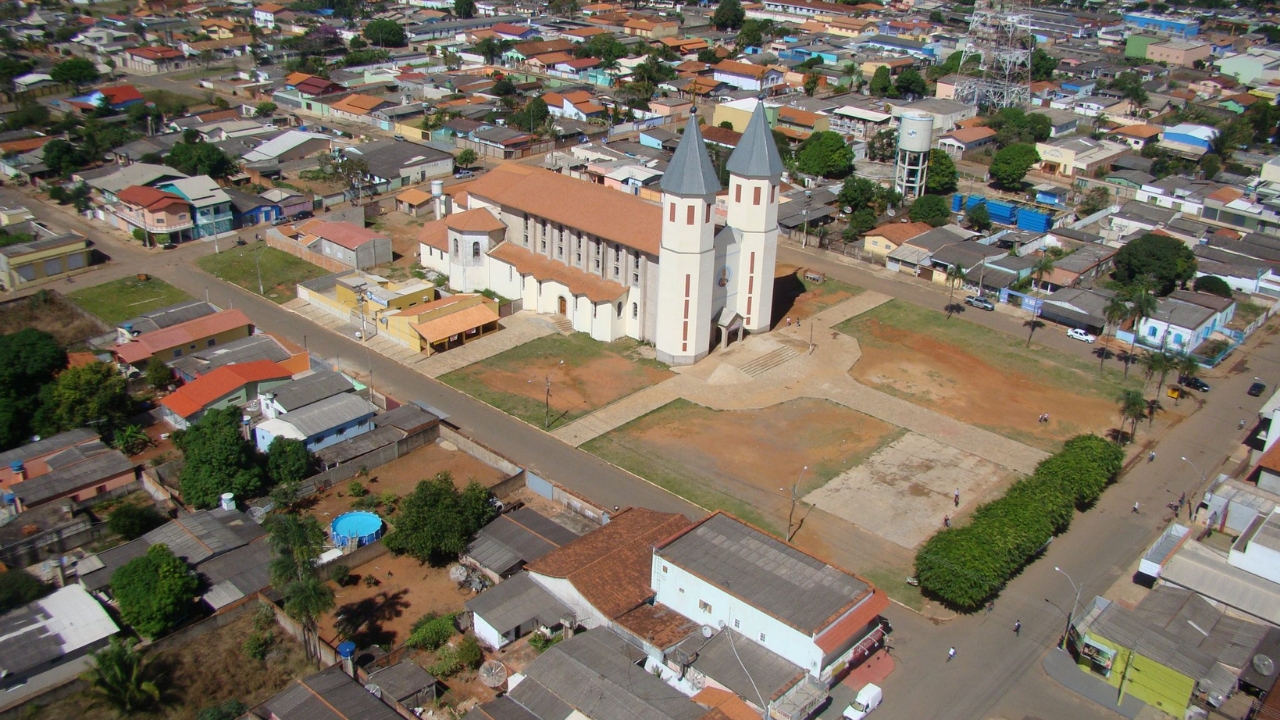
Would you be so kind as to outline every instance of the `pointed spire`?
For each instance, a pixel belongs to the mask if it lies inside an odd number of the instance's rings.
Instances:
[[[713,196],[722,188],[710,159],[699,128],[697,114],[691,115],[682,138],[660,182],[660,187],[664,192],[687,197],[700,197]]]
[[[756,105],[746,129],[729,159],[726,167],[731,174],[747,178],[768,179],[774,182],[779,180],[784,167],[778,151],[764,111],[764,103],[761,99]]]

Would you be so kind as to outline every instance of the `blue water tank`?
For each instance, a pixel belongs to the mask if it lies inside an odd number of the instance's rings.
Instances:
[[[340,657],[346,659],[352,658],[356,652],[357,647],[355,643],[351,641],[344,641],[337,646],[337,651]]]
[[[24,471],[24,464],[22,460],[12,461],[10,466],[12,472],[17,473]]]
[[[12,505],[16,504],[16,495],[11,492],[5,492],[3,495],[3,502],[8,505]]]

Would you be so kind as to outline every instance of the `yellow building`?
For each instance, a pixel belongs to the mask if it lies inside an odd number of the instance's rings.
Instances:
[[[0,239],[17,242],[0,247],[0,289],[11,291],[29,284],[65,276],[88,267],[90,263],[91,252],[87,238],[75,232],[41,237],[40,233],[33,233],[30,240],[14,233],[11,225],[7,235]]]
[[[871,254],[882,257],[896,249],[903,243],[932,230],[932,226],[923,222],[910,222],[906,223],[888,223],[868,231],[864,236],[864,249]]]
[[[731,124],[733,130],[740,133],[744,132],[757,104],[762,101],[755,98],[745,98],[715,105],[714,113],[710,124],[720,128],[726,121]],[[765,115],[770,127],[774,127],[778,121],[779,106],[765,103]]]
[[[460,346],[499,329],[497,303],[489,298],[476,294],[460,294],[384,315],[386,323],[383,329],[387,338],[417,351],[430,355]]]

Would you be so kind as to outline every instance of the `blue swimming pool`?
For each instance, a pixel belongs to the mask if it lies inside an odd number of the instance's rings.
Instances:
[[[385,525],[381,518],[375,513],[362,511],[355,511],[338,516],[332,521],[330,529],[332,540],[339,547],[366,545],[380,539],[385,529]]]

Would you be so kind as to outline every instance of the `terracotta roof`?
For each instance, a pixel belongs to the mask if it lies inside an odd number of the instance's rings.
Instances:
[[[448,253],[447,228],[444,219],[442,219],[432,221],[425,223],[419,233],[418,238],[420,243],[444,252]]]
[[[1270,470],[1280,473],[1280,444],[1276,444],[1259,459],[1258,466]]]
[[[529,62],[536,62],[546,66],[550,66],[557,63],[569,61],[576,57],[568,52],[561,51],[557,51],[539,55],[529,58]]]
[[[678,513],[665,513],[633,507],[613,515],[608,523],[534,561],[527,566],[528,571],[547,576],[567,579],[590,604],[607,617],[615,619],[638,607],[654,595],[651,586],[652,548],[658,542],[690,525],[688,518]]]
[[[786,106],[779,108],[779,119],[791,123],[801,125],[805,127],[812,128],[817,124],[819,116],[818,114]]]
[[[654,255],[658,254],[661,232],[661,207],[629,194],[546,170],[524,165],[501,165],[467,186],[469,194],[537,216]],[[572,197],[575,202],[565,202]]]
[[[155,60],[162,59],[171,59],[183,57],[183,53],[176,49],[163,46],[151,46],[147,47],[131,48],[124,51],[128,54],[138,57]]]
[[[863,630],[877,618],[889,605],[889,599],[883,592],[873,590],[873,594],[861,604],[831,626],[816,638],[815,644],[827,654],[843,649],[856,634]]]
[[[121,85],[102,88],[99,90],[111,105],[127,102],[144,100],[144,98],[140,91],[132,85]]]
[[[452,230],[463,232],[490,232],[506,229],[506,225],[488,210],[478,208],[447,216],[444,220],[447,227]]]
[[[978,126],[954,130],[943,135],[942,138],[951,138],[961,143],[966,144],[996,136],[997,132],[989,127],[983,126]]]
[[[383,99],[370,96],[356,94],[345,97],[330,104],[331,109],[358,115],[367,114],[388,101]]]
[[[716,126],[708,126],[702,129],[702,133],[705,141],[731,147],[736,147],[742,137],[742,133],[736,131],[728,128],[723,128]]]
[[[161,399],[160,403],[182,418],[188,418],[215,402],[238,390],[249,383],[273,379],[289,378],[291,373],[273,361],[260,360],[251,362],[222,366],[182,387],[173,393]]]
[[[735,693],[708,685],[690,698],[694,702],[713,709],[701,720],[758,720],[760,714],[752,710],[742,698],[738,697]]]
[[[396,196],[396,200],[407,203],[414,206],[420,205],[430,201],[433,197],[428,193],[416,188],[410,188],[400,193]]]
[[[126,188],[117,193],[117,198],[121,201],[151,211],[157,211],[174,204],[189,205],[188,201],[176,194],[163,191],[151,187],[134,185]]]
[[[575,37],[586,38],[601,34],[608,34],[609,31],[602,28],[590,27],[585,27],[567,31],[561,34]]]
[[[899,244],[930,231],[934,228],[926,222],[910,222],[908,223],[887,223],[866,232],[864,236],[873,236],[882,237],[894,243]]]
[[[1212,199],[1220,202],[1226,204],[1243,197],[1245,193],[1237,188],[1230,186],[1224,186],[1205,196],[1208,199]]]
[[[1137,138],[1151,138],[1161,133],[1163,129],[1159,127],[1147,124],[1140,124],[1136,125],[1123,126],[1111,131],[1114,134]]]
[[[508,241],[488,252],[490,257],[513,265],[521,275],[530,275],[541,281],[553,281],[565,285],[574,296],[584,296],[594,303],[611,302],[615,301],[628,291],[623,285],[577,269],[522,248]]]
[[[184,345],[242,327],[252,328],[252,322],[240,309],[226,310],[172,326],[164,329],[142,334],[126,344],[116,346],[112,349],[120,359],[131,364],[151,357],[154,353]]]
[[[306,224],[298,229],[304,232],[319,237],[345,248],[355,250],[369,242],[382,238],[387,238],[386,235],[346,222],[322,222],[321,226],[308,228]]]
[[[5,142],[0,142],[0,152],[7,153],[13,152],[22,153],[33,151],[43,146],[55,138],[54,136],[43,136]]]
[[[507,23],[498,23],[492,27],[492,30],[498,33],[520,36],[533,29],[529,26],[524,26]]]
[[[714,70],[724,72],[730,74],[751,77],[757,79],[763,78],[768,69],[766,66],[745,63],[729,60],[724,60],[714,65]]]
[[[285,10],[285,7],[281,5],[272,3],[266,3],[255,7],[255,11],[259,11],[269,13],[276,13]]]
[[[664,650],[671,647],[699,629],[699,625],[681,615],[669,607],[658,602],[652,605],[643,604],[618,618],[617,622],[629,631],[656,647]]]
[[[300,72],[295,72],[285,76],[284,80],[287,85],[295,86],[300,83],[312,78],[316,76]]]
[[[987,117],[981,116],[976,116],[971,118],[966,118],[955,122],[954,124],[956,128],[963,128],[983,126]]]
[[[498,313],[488,304],[482,303],[443,316],[423,323],[411,325],[415,330],[431,344],[499,320]]]
[[[214,39],[199,42],[189,43],[189,47],[193,50],[199,51],[204,50],[216,50],[234,47],[247,47],[253,43],[253,39],[251,35],[247,34],[240,34],[230,38]]]

